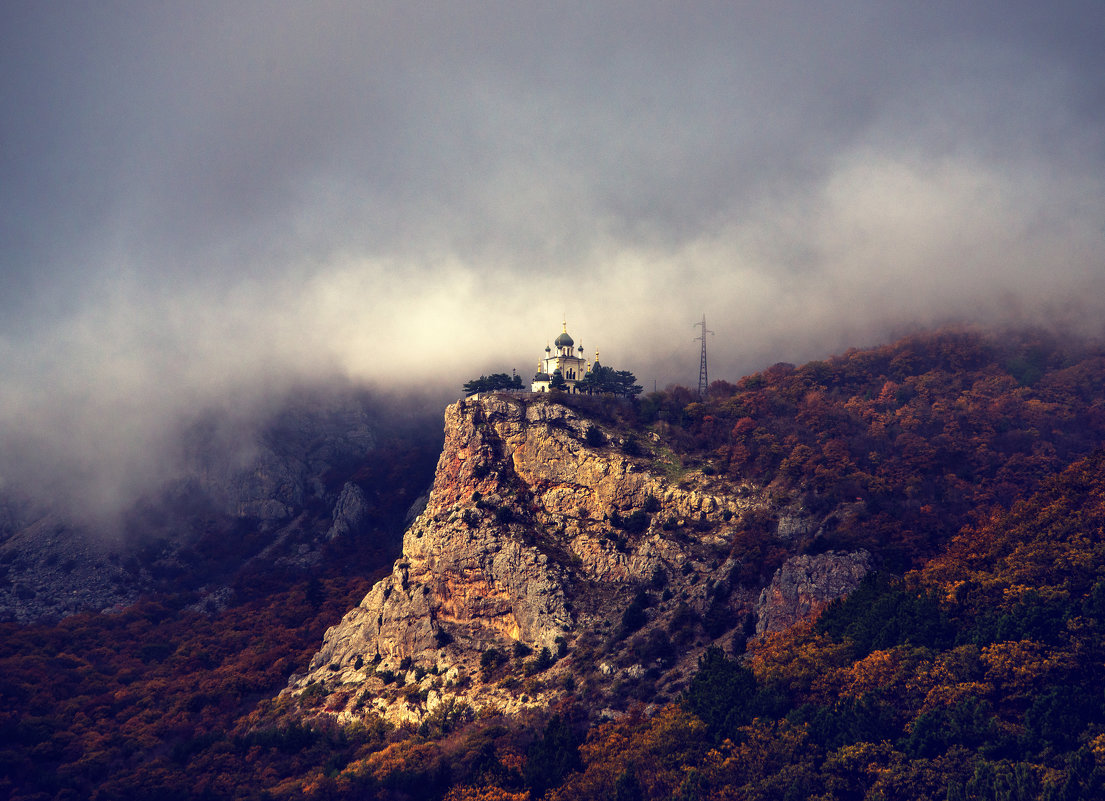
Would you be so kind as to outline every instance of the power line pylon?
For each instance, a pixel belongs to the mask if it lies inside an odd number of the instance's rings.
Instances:
[[[706,334],[713,334],[715,333],[707,328],[705,315],[703,315],[702,322],[693,324],[696,326],[701,326],[702,334],[693,341],[702,341],[698,390],[698,396],[705,397],[708,386],[707,357],[706,346]]]

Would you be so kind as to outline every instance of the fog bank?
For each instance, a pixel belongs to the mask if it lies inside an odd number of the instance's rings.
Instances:
[[[881,341],[909,327],[961,322],[990,326],[1038,325],[1100,336],[1105,292],[1105,60],[1097,2],[932,4],[850,2],[823,9],[800,3],[695,3],[649,9],[617,1],[528,9],[512,5],[411,7],[405,4],[195,3],[180,7],[125,3],[95,5],[10,3],[0,13],[0,117],[5,143],[0,188],[0,479],[108,510],[158,482],[185,421],[208,407],[259,416],[294,385],[344,383],[447,398],[473,375],[515,369],[527,379],[563,320],[590,356],[635,372],[645,386],[697,381],[696,320],[708,315],[711,377],[732,379],[776,361],[798,362]]]

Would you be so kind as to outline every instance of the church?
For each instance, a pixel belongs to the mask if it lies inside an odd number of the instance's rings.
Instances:
[[[575,344],[573,338],[567,333],[565,320],[562,332],[556,339],[552,346],[546,346],[543,358],[539,360],[537,371],[531,384],[531,392],[548,392],[555,373],[558,369],[570,393],[576,391],[576,386],[584,377],[591,368],[584,357],[584,349],[582,343],[574,350]],[[595,366],[599,365],[596,352]]]

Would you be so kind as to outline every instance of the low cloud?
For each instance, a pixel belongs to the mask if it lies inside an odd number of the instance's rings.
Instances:
[[[351,382],[446,399],[473,375],[515,369],[527,380],[564,319],[589,356],[634,372],[647,388],[698,380],[697,320],[708,316],[711,377],[731,380],[779,360],[798,362],[881,341],[911,327],[951,323],[1052,326],[1100,337],[1105,302],[1105,62],[1085,33],[1095,3],[927,5],[856,3],[829,14],[800,4],[737,9],[712,3],[649,12],[621,3],[586,4],[554,14],[509,8],[427,14],[397,6],[239,4],[232,10],[200,3],[177,16],[160,9],[29,7],[3,12],[0,69],[10,80],[0,106],[9,157],[0,174],[0,478],[77,507],[116,508],[160,481],[183,425],[206,408],[261,414],[296,385]]]

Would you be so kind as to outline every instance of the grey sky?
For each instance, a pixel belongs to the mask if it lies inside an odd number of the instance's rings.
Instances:
[[[694,323],[705,311],[712,330],[711,377],[732,379],[777,360],[799,361],[878,341],[905,327],[957,320],[1075,325],[1100,335],[1105,279],[1105,7],[1092,2],[573,3],[5,2],[0,10],[0,443],[11,476],[12,453],[50,475],[68,458],[108,484],[148,471],[171,422],[183,411],[233,397],[249,403],[294,381],[338,374],[375,382],[459,382],[482,372],[515,368],[527,376],[565,313],[575,339],[650,384],[698,378]]]

